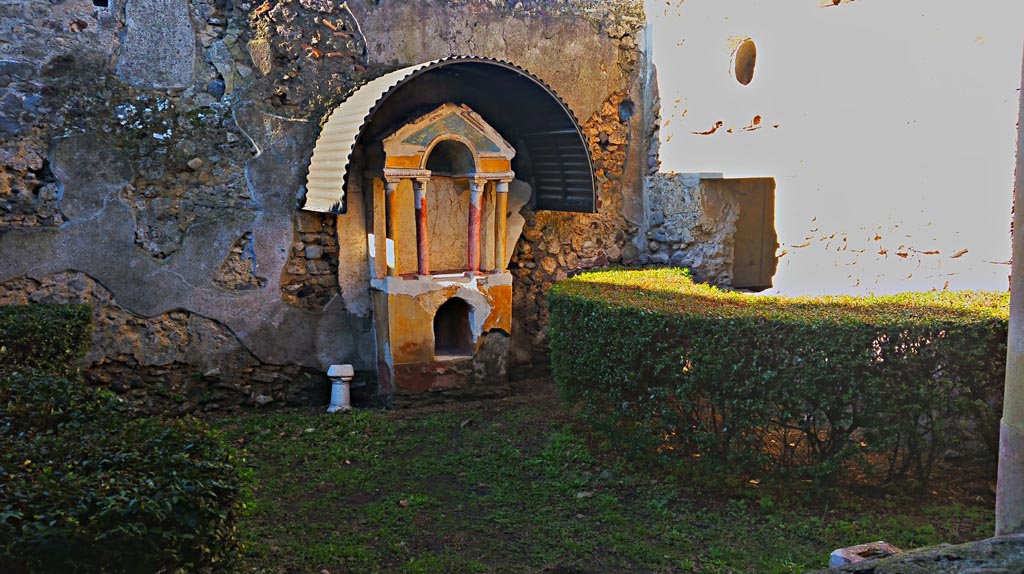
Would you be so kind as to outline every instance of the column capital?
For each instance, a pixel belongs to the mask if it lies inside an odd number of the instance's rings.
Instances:
[[[423,197],[425,195],[429,178],[413,178],[412,181],[413,189],[414,193],[417,198]]]
[[[482,192],[484,187],[487,183],[488,179],[484,177],[473,177],[469,179],[470,191],[475,193],[476,192]]]
[[[511,180],[497,180],[496,183],[495,189],[497,193],[508,193],[509,189],[509,184]]]

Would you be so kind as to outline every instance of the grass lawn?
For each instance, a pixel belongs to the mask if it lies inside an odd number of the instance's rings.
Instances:
[[[833,548],[882,539],[904,548],[987,537],[992,531],[992,498],[947,488],[920,498],[871,490],[871,497],[832,492],[813,494],[802,486],[715,485],[631,468],[591,440],[545,381],[509,399],[397,411],[367,411],[330,415],[311,410],[242,415],[217,422],[229,439],[244,447],[257,482],[252,508],[242,522],[241,533],[246,544],[245,571],[256,573],[562,573],[789,573],[824,567]]]

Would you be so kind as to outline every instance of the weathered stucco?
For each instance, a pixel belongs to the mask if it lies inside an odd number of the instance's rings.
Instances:
[[[144,88],[185,88],[192,82],[196,40],[187,0],[130,0],[125,3],[125,34],[117,65],[119,75],[130,84]]]
[[[454,54],[469,54],[506,60],[531,72],[555,88],[578,117],[584,118],[599,110],[608,94],[630,84],[629,71],[616,66],[618,48],[609,36],[629,33],[639,20],[640,14],[634,2],[570,2],[560,6],[547,2],[524,2],[526,8],[508,9],[505,2],[437,2],[429,0],[412,0],[392,3],[354,2],[351,7],[367,40],[368,61],[374,65],[397,66],[432,60]],[[583,9],[574,11],[574,4]]]

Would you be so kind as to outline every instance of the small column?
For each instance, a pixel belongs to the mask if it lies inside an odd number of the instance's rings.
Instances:
[[[330,404],[327,410],[328,413],[334,413],[340,411],[347,411],[351,409],[350,390],[350,383],[354,376],[354,370],[352,364],[344,364],[340,365],[331,365],[328,370],[327,375],[331,379],[332,385]]]
[[[482,201],[484,186],[487,180],[475,179],[470,179],[470,202],[469,225],[468,250],[468,260],[467,265],[469,273],[476,273],[480,267],[480,237]]]
[[[509,181],[505,180],[496,182],[496,204],[495,208],[496,212],[495,239],[495,271],[499,272],[506,270],[507,240],[507,208],[509,185]]]
[[[386,208],[386,224],[387,232],[386,255],[389,276],[397,276],[398,272],[398,249],[397,245],[398,225],[397,219],[399,210],[398,195],[397,191],[400,180],[389,180],[385,180]]]
[[[427,184],[430,178],[418,178],[413,180],[415,204],[417,246],[418,275],[425,276],[430,274],[430,246],[428,234],[428,213],[426,201],[426,196]]]

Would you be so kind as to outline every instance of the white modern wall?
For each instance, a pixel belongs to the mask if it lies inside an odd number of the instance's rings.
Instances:
[[[776,178],[776,222],[780,258],[774,291],[787,293],[886,292],[933,289],[1006,289],[1010,254],[1010,227],[1024,1],[860,0],[822,8],[817,0],[647,0],[649,41],[662,107],[660,137],[661,171],[722,173],[726,177],[770,176]],[[744,87],[730,73],[730,56],[737,42],[747,36],[756,42],[758,54],[753,81]],[[744,132],[756,115],[761,117],[759,129]],[[697,135],[712,129],[718,121],[723,123],[712,135]]]

